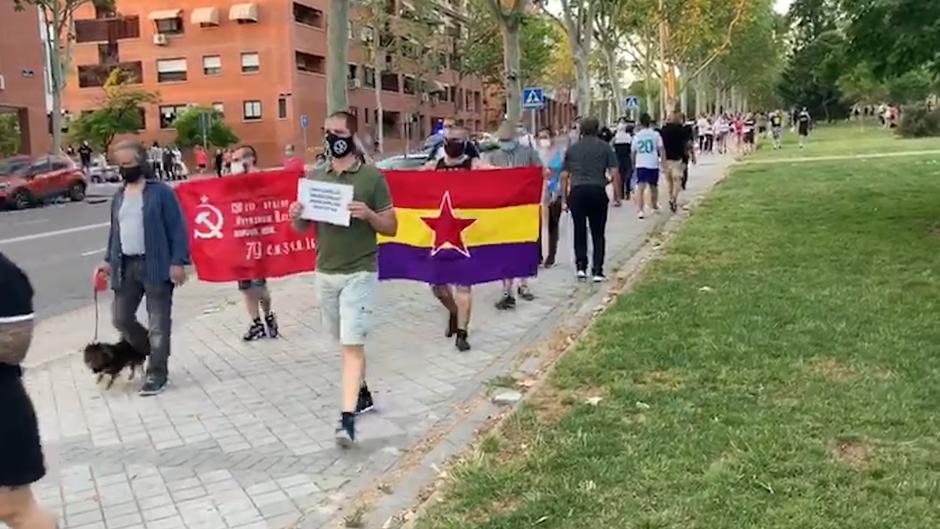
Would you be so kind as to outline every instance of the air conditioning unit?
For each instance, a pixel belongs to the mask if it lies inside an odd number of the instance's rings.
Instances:
[[[429,101],[429,97],[427,93],[422,93],[420,96],[420,98],[422,102],[427,102]]]
[[[351,89],[357,89],[361,88],[362,84],[362,83],[360,79],[349,79],[348,82],[348,87]]]
[[[158,46],[165,46],[169,43],[166,35],[157,33],[159,34],[154,34],[153,39],[153,43]]]
[[[359,37],[360,41],[365,42],[372,42],[374,39],[374,31],[370,28],[362,28],[359,33]]]

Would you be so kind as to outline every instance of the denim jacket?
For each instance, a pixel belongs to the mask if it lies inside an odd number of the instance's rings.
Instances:
[[[172,188],[160,182],[147,181],[143,190],[143,213],[145,254],[144,258],[145,274],[144,281],[153,285],[170,282],[169,270],[171,265],[185,265],[190,264],[189,242],[186,223],[179,202]],[[112,266],[111,287],[115,290],[120,289],[123,277],[123,264],[120,234],[119,212],[124,198],[123,187],[114,197],[111,208],[111,223],[105,260]]]

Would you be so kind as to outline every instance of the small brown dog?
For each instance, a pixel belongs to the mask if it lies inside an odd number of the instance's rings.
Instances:
[[[112,344],[95,342],[87,345],[84,350],[84,361],[91,371],[97,375],[97,380],[99,384],[105,375],[110,375],[110,379],[106,387],[108,390],[112,387],[116,378],[125,368],[130,367],[129,380],[133,380],[137,369],[143,364],[149,353],[136,350],[130,343],[123,339],[116,344]]]

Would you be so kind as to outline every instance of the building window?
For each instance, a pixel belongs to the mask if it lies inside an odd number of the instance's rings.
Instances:
[[[278,99],[278,119],[287,119],[287,98],[281,95]],[[260,105],[259,107],[259,118],[260,116]]]
[[[260,120],[262,116],[261,105],[261,101],[256,100],[243,101],[243,118],[246,120]]]
[[[213,102],[211,106],[217,112],[221,115],[224,116],[224,106],[222,102]]]
[[[321,56],[309,54],[304,52],[296,51],[295,54],[296,67],[298,71],[324,74],[325,72],[325,58]]]
[[[297,2],[293,2],[293,12],[294,20],[298,23],[313,27],[320,28],[324,28],[324,19],[323,12],[319,10]]]
[[[405,94],[414,95],[416,91],[416,85],[415,78],[410,76],[404,76],[403,91]]]
[[[348,67],[347,80],[352,81],[358,79],[358,65],[354,64],[349,64]]]
[[[247,52],[241,54],[241,69],[242,73],[255,73],[260,71],[260,63],[259,54],[256,52]]]
[[[176,59],[157,59],[157,66],[158,82],[187,81],[187,63],[185,58],[178,58]]]
[[[221,60],[220,56],[214,55],[210,56],[203,56],[203,69],[205,75],[217,75],[221,74],[222,66]]]
[[[373,67],[364,66],[364,84],[366,87],[375,88],[375,71]]]
[[[364,110],[364,122],[365,124],[369,124],[370,112],[368,107],[365,107]]]
[[[182,18],[176,17],[178,18],[168,18],[155,20],[156,30],[156,34],[175,35],[183,33],[183,23]]]
[[[385,73],[383,72],[381,76],[381,86],[382,90],[397,92],[401,91],[400,90],[399,85],[399,79],[397,74],[391,73]]]
[[[188,107],[188,105],[183,104],[179,105],[163,105],[159,106],[160,122],[160,128],[163,129],[172,128],[172,124],[178,114],[184,112]]]

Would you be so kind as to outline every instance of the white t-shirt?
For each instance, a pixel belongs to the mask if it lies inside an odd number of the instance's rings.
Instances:
[[[612,141],[613,144],[630,144],[632,141],[632,135],[626,130],[618,130],[615,134]]]
[[[650,169],[659,169],[659,150],[663,148],[663,141],[659,133],[655,130],[651,128],[645,128],[640,130],[635,134],[632,146],[632,150],[636,155],[636,167]]]
[[[709,124],[707,119],[705,118],[699,118],[698,122],[697,123],[698,135],[704,135],[705,133],[706,128],[708,128]]]

